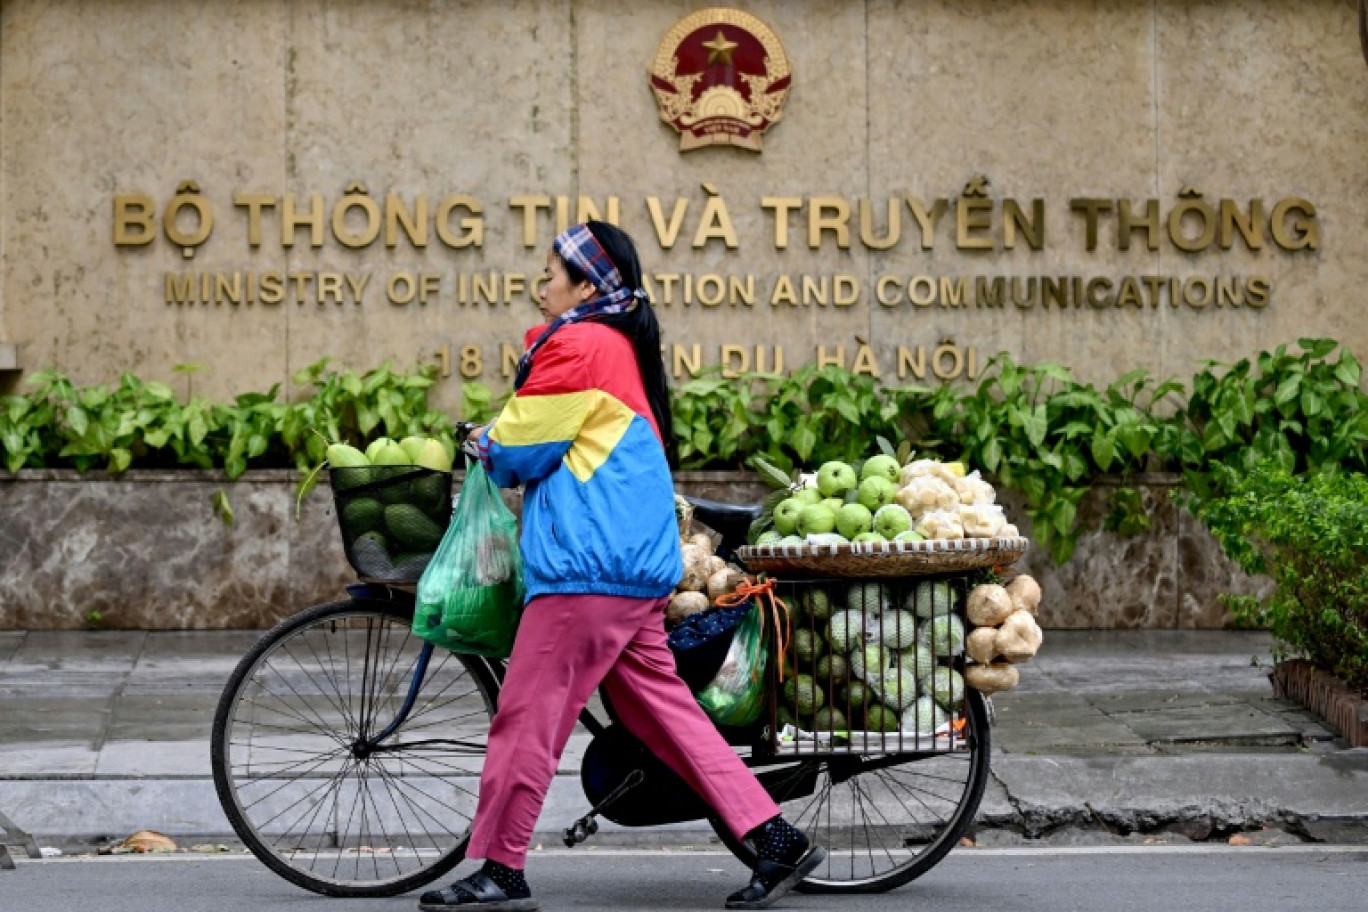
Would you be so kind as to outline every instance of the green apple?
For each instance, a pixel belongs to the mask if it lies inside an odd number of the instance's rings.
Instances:
[[[857,486],[858,480],[852,467],[846,463],[838,461],[829,461],[819,468],[817,479],[818,487],[824,497],[839,497],[846,491]]]
[[[367,447],[365,451],[366,458],[373,463],[380,450],[386,447],[397,445],[391,438],[385,437],[380,437],[371,442]]]
[[[791,534],[783,537],[777,544],[786,545],[802,545],[806,543],[803,538],[795,534]]]
[[[822,494],[817,488],[805,487],[795,492],[792,496],[804,505],[810,505],[819,503],[824,499]]]
[[[794,496],[781,501],[775,508],[773,515],[775,529],[783,535],[793,534],[797,527],[798,516],[806,505]]]
[[[854,539],[862,533],[869,532],[873,527],[873,515],[869,509],[859,503],[842,505],[836,515],[836,526],[839,533],[849,539]]]
[[[913,530],[909,530],[897,534],[892,540],[902,542],[915,542],[924,541],[925,537],[920,533]]]
[[[876,475],[865,478],[859,485],[859,502],[873,512],[888,504],[892,503],[897,490],[895,484],[882,476]]]
[[[820,534],[834,532],[836,521],[835,514],[823,504],[804,506],[798,516],[796,532],[800,536],[805,537],[814,534]]]
[[[895,458],[886,454],[879,454],[872,457],[864,463],[861,472],[861,480],[876,476],[880,476],[895,484],[899,481],[900,471],[900,466]]]
[[[838,514],[840,510],[846,503],[842,498],[824,498],[820,503],[830,509],[834,514]]]
[[[756,545],[767,545],[780,543],[784,534],[774,529],[761,533],[756,540]]]
[[[856,543],[867,542],[884,542],[888,540],[885,537],[874,530],[858,534],[852,541]]]
[[[887,539],[896,540],[900,534],[911,530],[912,522],[910,513],[903,507],[897,504],[888,504],[878,509],[874,515],[873,528]]]

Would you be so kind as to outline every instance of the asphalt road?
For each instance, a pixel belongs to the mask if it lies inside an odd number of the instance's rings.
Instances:
[[[925,877],[892,893],[864,896],[814,896],[791,894],[774,908],[797,910],[924,910],[938,912],[981,912],[986,909],[1009,909],[1015,912],[1115,912],[1198,909],[1204,912],[1334,912],[1364,909],[1368,886],[1368,851],[1360,847],[1298,847],[1287,848],[983,849],[960,849]],[[416,894],[384,900],[332,900],[299,890],[274,876],[252,858],[237,856],[199,857],[181,855],[165,857],[78,858],[20,862],[17,871],[0,871],[0,912],[65,912],[94,909],[103,912],[299,912],[303,910],[416,910]],[[546,910],[718,910],[725,895],[744,881],[746,872],[728,855],[674,851],[626,852],[576,850],[536,853],[527,868],[536,895]]]

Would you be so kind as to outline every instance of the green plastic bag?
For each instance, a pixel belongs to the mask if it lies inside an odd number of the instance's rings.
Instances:
[[[516,518],[505,506],[496,487],[477,462],[470,463],[451,522],[437,550],[418,583],[413,629],[417,636],[451,651],[497,658],[510,655],[523,608],[524,590]]]
[[[709,684],[697,694],[697,699],[707,715],[718,725],[735,726],[747,725],[759,719],[765,703],[764,676],[767,655],[763,637],[761,613],[753,607],[737,626],[729,649],[720,669]]]

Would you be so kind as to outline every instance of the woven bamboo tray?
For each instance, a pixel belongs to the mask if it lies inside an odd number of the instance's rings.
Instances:
[[[894,577],[935,574],[990,567],[1004,567],[1015,563],[1030,547],[1026,537],[947,540],[935,540],[916,542],[870,542],[823,545],[766,545],[741,547],[736,553],[749,571],[790,575],[848,577]]]

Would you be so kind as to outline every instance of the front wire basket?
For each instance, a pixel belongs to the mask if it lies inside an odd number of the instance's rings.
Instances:
[[[452,474],[411,465],[384,466],[330,467],[330,479],[347,561],[362,579],[401,584],[418,582],[452,520]]]
[[[945,753],[968,750],[964,714],[963,647],[967,630],[964,613],[968,591],[983,574],[979,572],[889,579],[856,580],[835,578],[777,581],[776,591],[789,608],[793,631],[781,660],[784,682],[772,674],[773,698],[770,747],[776,754],[907,753]]]

